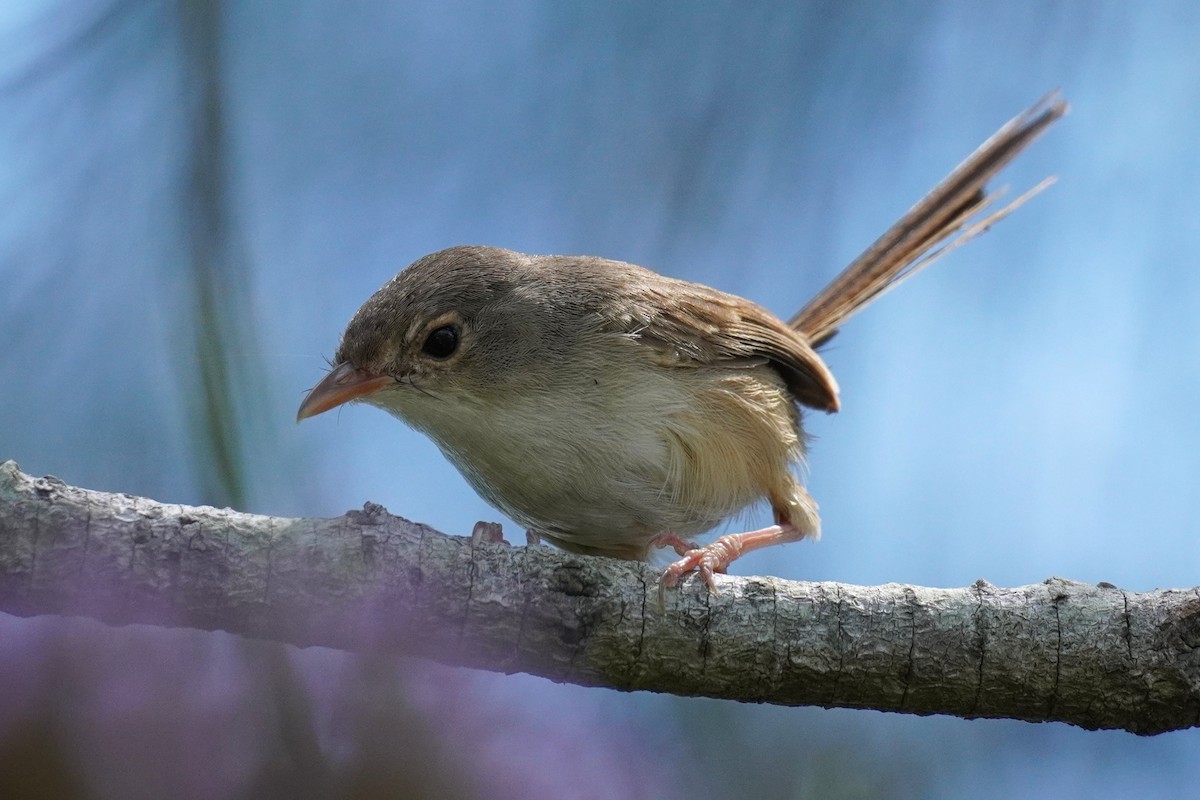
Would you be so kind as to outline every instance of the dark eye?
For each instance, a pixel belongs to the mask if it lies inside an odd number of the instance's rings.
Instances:
[[[453,354],[457,348],[459,341],[459,335],[457,330],[454,326],[448,325],[436,329],[429,334],[422,347],[422,352],[438,360],[447,358]]]

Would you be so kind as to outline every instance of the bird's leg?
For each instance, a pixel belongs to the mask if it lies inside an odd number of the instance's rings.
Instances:
[[[683,557],[666,568],[662,576],[661,583],[662,588],[671,588],[677,585],[682,576],[694,570],[698,571],[714,594],[719,593],[714,578],[714,573],[725,573],[729,565],[744,554],[768,546],[796,541],[805,537],[805,533],[790,523],[782,523],[754,531],[723,535],[710,544],[681,553]]]

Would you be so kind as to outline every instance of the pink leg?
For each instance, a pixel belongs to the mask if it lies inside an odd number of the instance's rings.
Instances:
[[[668,566],[661,579],[661,588],[671,588],[676,586],[682,577],[693,570],[698,571],[714,594],[719,593],[713,577],[714,573],[724,573],[732,562],[746,553],[768,546],[800,540],[805,534],[790,524],[779,524],[755,531],[723,535],[709,545],[684,552],[682,558]]]
[[[689,552],[698,548],[695,543],[683,539],[676,534],[672,533],[665,533],[657,536],[650,540],[647,549],[670,547],[674,549],[679,556],[684,556]]]
[[[486,542],[497,543],[507,545],[508,543],[504,538],[501,523],[478,521],[474,526],[471,535],[472,543]]]

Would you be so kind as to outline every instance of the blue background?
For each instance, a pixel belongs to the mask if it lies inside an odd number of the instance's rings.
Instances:
[[[811,491],[821,504],[825,538],[747,556],[733,571],[808,580],[960,586],[981,578],[1009,587],[1057,576],[1139,590],[1200,584],[1197,400],[1200,396],[1200,47],[1200,7],[1192,3],[553,3],[226,3],[207,51],[221,100],[218,256],[198,259],[189,184],[196,101],[187,3],[7,2],[0,14],[0,458],[82,485],[184,503],[232,503],[259,513],[332,516],[370,500],[449,533],[466,534],[477,519],[497,519],[428,441],[375,409],[352,407],[296,427],[291,418],[356,307],[394,273],[424,253],[461,242],[619,258],[746,296],[787,317],[1001,123],[1056,86],[1073,110],[1001,177],[1018,191],[1053,173],[1060,182],[991,231],[856,317],[825,352],[842,388],[843,412],[812,416]],[[765,797],[1172,796],[1200,779],[1196,731],[1146,738],[1048,725],[761,707],[556,686],[544,681],[241,643],[232,637],[0,617],[0,676],[21,687],[0,704],[0,751],[35,728],[80,785],[118,795],[147,784],[177,796],[238,796],[306,754],[348,780],[359,770],[455,772],[476,796],[718,797],[755,790]],[[216,457],[197,376],[218,361],[229,459]],[[441,755],[409,765],[397,751],[409,735]],[[199,754],[180,743],[200,730],[223,744]],[[216,310],[203,311],[196,286],[215,286]],[[765,523],[762,508],[729,529]]]

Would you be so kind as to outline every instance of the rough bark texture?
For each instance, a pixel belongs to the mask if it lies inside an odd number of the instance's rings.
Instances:
[[[531,673],[562,682],[781,704],[852,707],[916,713],[1066,722],[1086,728],[1117,728],[1148,734],[1200,725],[1200,589],[1137,593],[1057,579],[1009,590],[980,582],[962,589],[933,589],[899,585],[872,587],[719,576],[721,595],[713,596],[692,579],[658,605],[657,571],[643,564],[569,555],[547,548],[476,544],[388,514],[373,503],[336,519],[283,519],[210,508],[160,504],[149,499],[77,489],[53,477],[31,478],[9,461],[0,465],[0,611],[18,615],[79,614],[115,624],[141,623],[214,629],[304,646],[319,645],[355,651],[381,650],[495,671]]]

